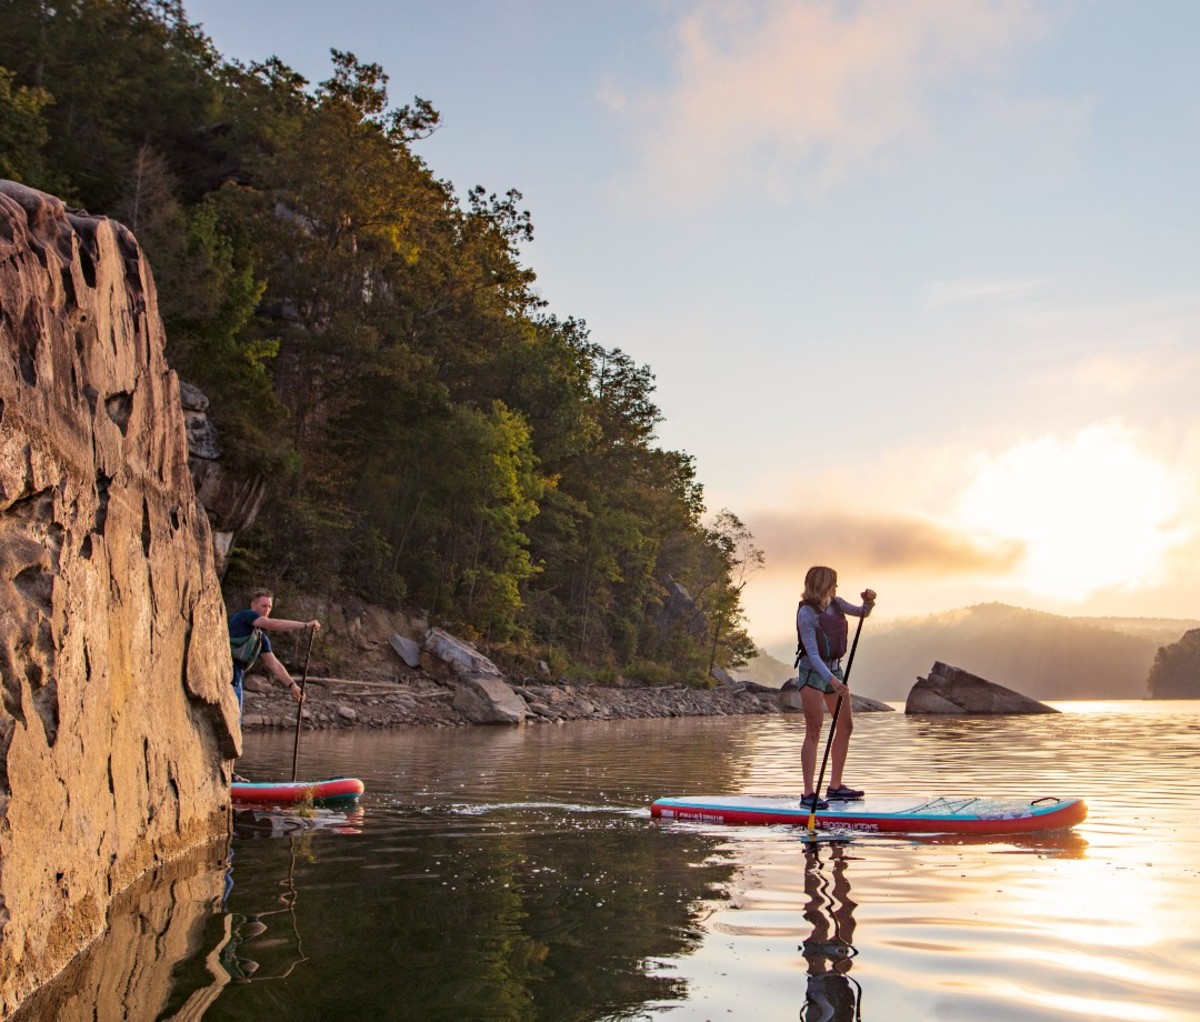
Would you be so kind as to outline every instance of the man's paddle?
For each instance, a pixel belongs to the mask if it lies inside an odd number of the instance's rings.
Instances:
[[[305,689],[313,641],[316,629],[309,627],[309,638],[300,687],[301,697],[297,705],[297,721],[294,746],[292,774],[292,782],[297,781],[298,749],[300,736]],[[857,633],[855,640],[857,643]]]
[[[813,791],[813,801],[808,822],[808,840],[812,840],[815,833],[816,817],[816,804],[821,789],[840,712],[843,696],[839,694],[836,702],[829,733],[826,744],[817,783]],[[848,683],[864,619],[860,615],[844,673],[843,681],[848,687]]]

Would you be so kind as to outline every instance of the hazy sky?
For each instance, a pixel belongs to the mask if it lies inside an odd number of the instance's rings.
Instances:
[[[752,633],[776,652],[794,644],[793,615],[805,568],[816,562],[837,567],[847,597],[868,584],[880,592],[879,616],[920,614],[994,600],[1066,614],[1200,616],[1200,58],[1200,4],[1190,0],[923,0],[740,2],[629,0],[186,0],[224,55],[247,61],[276,55],[314,82],[329,77],[331,46],[384,66],[395,106],[423,96],[443,114],[443,127],[416,149],[456,189],[522,190],[537,233],[523,252],[553,313],[586,319],[596,343],[621,349],[656,372],[662,446],[694,454],[712,512],[728,506],[750,526],[768,561],[745,590]]]

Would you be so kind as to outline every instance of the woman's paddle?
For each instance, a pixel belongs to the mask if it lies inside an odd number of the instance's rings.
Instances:
[[[297,705],[297,721],[293,756],[292,779],[294,783],[297,779],[298,751],[302,719],[303,704],[310,657],[316,629],[310,627],[308,644],[300,686],[301,697]],[[855,640],[857,643],[857,633]]]
[[[816,816],[816,805],[823,782],[824,775],[836,729],[842,703],[843,697],[840,693],[836,701],[829,733],[826,744],[817,783],[813,791],[813,801],[808,822],[808,839],[812,840],[815,832]],[[847,687],[864,619],[861,615],[859,618],[843,678]]]

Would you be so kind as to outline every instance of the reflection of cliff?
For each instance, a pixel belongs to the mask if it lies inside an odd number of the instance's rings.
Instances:
[[[93,1022],[97,1019],[157,1019],[195,1022],[201,1018],[228,982],[228,974],[216,961],[225,938],[209,929],[221,899],[224,881],[225,842],[196,851],[144,877],[115,898],[109,910],[105,937],[74,959],[62,974],[27,1000],[10,1022]]]
[[[903,700],[919,676],[925,675],[934,661],[941,660],[1042,701],[1062,699],[1144,698],[1147,694],[1147,678],[1159,647],[1176,641],[1198,622],[1186,621],[1071,618],[997,604],[988,604],[925,617],[872,625],[863,636],[854,668],[854,687],[859,694],[887,700]]]
[[[805,889],[808,899],[804,915],[814,929],[800,947],[808,966],[805,1001],[799,1017],[805,1022],[852,1022],[860,1016],[861,986],[849,975],[857,950],[853,943],[855,924],[853,914],[856,904],[850,899],[850,885],[846,873],[847,849],[841,844],[814,844],[806,854]]]

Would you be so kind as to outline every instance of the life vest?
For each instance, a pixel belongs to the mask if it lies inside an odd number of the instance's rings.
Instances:
[[[846,653],[848,646],[848,624],[845,613],[832,601],[828,607],[817,613],[816,631],[818,646],[818,653],[823,661],[830,662],[841,659]],[[794,666],[798,666],[800,659],[806,654],[798,630],[798,640],[796,660]],[[797,621],[800,608],[798,606]]]
[[[261,629],[254,628],[248,635],[236,637],[230,637],[231,652],[235,665],[241,666],[244,670],[253,665],[260,653],[263,645],[264,633]]]

